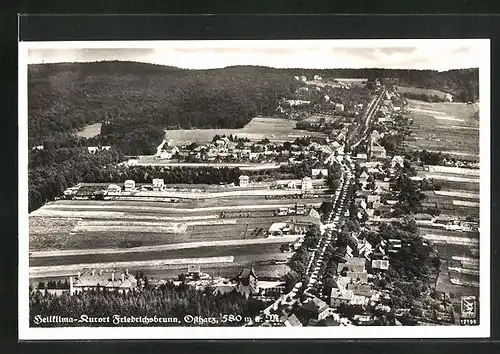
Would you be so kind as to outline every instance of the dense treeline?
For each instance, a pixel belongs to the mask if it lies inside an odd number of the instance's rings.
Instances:
[[[97,173],[102,172],[103,166],[117,163],[120,159],[120,153],[113,149],[106,151],[101,151],[95,154],[90,154],[85,148],[62,148],[60,149],[53,149],[35,150],[30,152],[28,162],[29,166],[28,177],[28,202],[29,212],[33,211],[45,203],[52,200],[61,195],[66,188],[71,187]]]
[[[379,69],[375,68],[357,69],[323,69],[319,70],[313,69],[298,69],[285,69],[294,75],[305,75],[310,78],[317,74],[323,77],[323,79],[334,78],[365,78],[369,79],[378,78],[395,78],[398,85],[434,89],[452,93],[457,101],[467,102],[479,99],[479,69],[477,68],[442,71],[430,70]]]
[[[90,317],[104,317],[116,315],[120,316],[175,317],[179,319],[181,323],[167,323],[149,324],[149,326],[190,326],[182,320],[187,315],[209,318],[213,317],[219,319],[224,315],[236,315],[252,317],[258,314],[265,306],[263,302],[253,299],[247,299],[235,291],[222,295],[215,295],[209,290],[201,291],[184,284],[177,286],[169,282],[155,289],[151,288],[146,288],[139,291],[132,291],[127,294],[103,290],[96,290],[70,295],[66,293],[59,296],[49,294],[44,291],[34,291],[30,293],[30,325],[35,325],[35,315],[50,316],[56,314],[62,317],[80,318],[81,314]],[[245,322],[235,322],[220,323],[219,326],[241,326]],[[89,326],[116,326],[111,319],[110,323],[93,323]],[[120,323],[119,326],[142,326],[145,324],[131,323]],[[62,326],[54,322],[53,324],[38,324],[38,326]],[[210,324],[201,324],[197,323],[192,325],[201,326]],[[83,324],[75,323],[76,327]]]
[[[105,169],[99,168],[94,169],[89,173],[84,176],[82,182],[89,183],[123,183],[127,180],[131,179],[138,183],[152,183],[152,178],[162,178],[166,184],[217,184],[221,183],[225,184],[233,183],[237,184],[239,180],[239,176],[242,174],[239,168],[230,168],[224,167],[220,168],[210,167],[198,167],[194,168],[186,167],[139,166],[114,165],[105,167]]]
[[[99,63],[46,64],[29,66],[29,145],[37,145],[56,133],[71,133],[87,124],[108,122],[103,135],[113,135],[107,139],[123,146],[120,142],[137,139],[128,135],[140,129],[141,135],[155,140],[153,127],[162,128],[241,128],[256,114],[269,114],[275,111],[278,100],[283,97],[290,97],[300,84],[284,72],[267,68],[238,67],[212,70],[183,70],[153,65],[129,62],[97,62]],[[117,137],[111,131],[120,131]]]

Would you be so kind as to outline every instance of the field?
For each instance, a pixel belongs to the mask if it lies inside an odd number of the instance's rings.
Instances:
[[[184,267],[184,262],[202,262],[211,267],[234,267],[277,259],[287,256],[278,249],[282,243],[293,242],[299,237],[267,238],[265,234],[272,223],[290,220],[294,216],[275,216],[275,211],[282,207],[293,207],[297,204],[317,207],[323,202],[321,198],[298,199],[289,197],[267,200],[265,196],[249,196],[241,198],[233,197],[177,202],[148,201],[140,199],[132,200],[60,200],[48,203],[29,215],[30,235],[30,271],[33,277],[60,276],[73,272],[75,267],[88,267],[104,264],[108,266],[128,264],[134,269],[157,270]],[[234,257],[217,265],[206,257]]]
[[[422,94],[428,95],[431,96],[437,96],[443,99],[445,98],[446,93],[438,90],[431,89],[427,89],[415,87],[403,86],[395,85],[394,88],[397,92],[401,93]]]
[[[89,138],[95,137],[95,136],[99,135],[101,131],[101,127],[102,123],[96,123],[89,125],[85,126],[82,130],[77,132],[76,135],[80,137]]]
[[[413,124],[411,128],[413,140],[405,142],[408,148],[413,149],[443,152],[458,157],[475,161],[479,161],[479,121],[476,115],[478,108],[476,104],[470,105],[459,103],[428,103],[409,99],[410,118],[413,118]],[[471,269],[470,264],[479,261],[479,232],[463,232],[448,230],[441,228],[420,227],[420,232],[423,237],[431,242],[438,251],[442,262],[441,271],[435,288],[439,291],[450,293],[452,297],[462,295],[478,295],[479,278],[477,268]],[[479,218],[479,199],[480,185],[479,180],[480,170],[438,167],[431,167],[429,171],[418,171],[418,175],[425,178],[432,179],[441,187],[439,192],[425,191],[426,198],[422,202],[422,207],[438,207],[442,213],[459,218],[471,217]],[[415,93],[437,94],[430,91],[420,91]],[[468,260],[468,262],[456,261],[457,257]]]
[[[169,208],[163,207],[170,203],[137,201],[94,201],[62,200],[50,203],[30,215],[30,275],[35,278],[64,276],[75,273],[77,268],[121,266],[125,264],[131,269],[158,272],[174,269],[178,272],[191,262],[201,262],[212,269],[229,267],[233,268],[290,256],[282,253],[279,248],[282,243],[295,241],[298,237],[268,238],[264,234],[273,222],[290,220],[291,216],[273,216],[277,205],[294,205],[296,200],[277,201],[251,198],[241,200],[235,199],[200,201],[207,208],[199,208],[199,202],[169,204]],[[221,217],[220,212],[213,211],[214,205],[222,205],[228,210],[227,217]],[[252,204],[261,208],[255,211],[250,210]],[[222,257],[223,261],[215,261],[210,257]],[[306,199],[300,203],[308,204]]]
[[[407,146],[413,149],[423,149],[427,150],[453,154],[460,156],[466,156],[473,157],[479,155],[479,120],[474,116],[478,109],[476,104],[470,105],[462,103],[428,103],[420,101],[409,100],[410,118],[413,118],[413,124],[411,128],[412,135],[415,140],[407,142]]]
[[[279,142],[295,140],[296,137],[305,136],[324,136],[324,134],[295,129],[297,122],[292,120],[263,117],[255,117],[246,126],[240,129],[203,129],[181,130],[167,130],[165,136],[165,140],[171,140],[173,145],[180,145],[187,144],[191,142],[204,143],[211,142],[215,135],[236,135],[241,138],[247,138],[253,141],[258,141],[267,138],[272,141]]]

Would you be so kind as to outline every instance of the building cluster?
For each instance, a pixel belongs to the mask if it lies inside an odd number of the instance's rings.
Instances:
[[[176,160],[180,162],[221,162],[288,163],[298,163],[304,159],[317,159],[318,152],[330,153],[329,145],[313,141],[306,145],[301,145],[293,143],[285,147],[284,144],[263,141],[258,143],[242,142],[235,142],[226,137],[223,137],[213,142],[200,145],[187,144],[183,146],[172,146],[165,144],[160,145],[155,156],[157,159]]]

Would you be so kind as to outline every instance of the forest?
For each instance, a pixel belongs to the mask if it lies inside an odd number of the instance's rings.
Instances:
[[[183,283],[177,286],[170,281],[155,288],[151,287],[131,291],[126,294],[100,289],[92,290],[72,295],[65,293],[59,296],[48,293],[43,290],[30,291],[29,303],[30,313],[44,317],[56,314],[63,317],[79,318],[84,314],[90,317],[104,317],[116,315],[122,316],[173,317],[180,319],[180,323],[162,323],[163,326],[190,326],[182,321],[185,315],[200,316],[207,318],[215,318],[219,319],[224,315],[239,315],[243,317],[255,317],[265,306],[263,302],[253,299],[248,299],[235,291],[223,295],[219,294],[214,295],[210,289],[198,290]],[[220,323],[219,326],[241,326],[243,322],[234,322]],[[90,326],[114,326],[110,323],[94,323]],[[124,323],[120,326],[138,326],[137,323]],[[61,326],[57,323],[37,325],[39,326]],[[34,315],[30,317],[30,324],[35,326]],[[199,326],[203,324],[191,324]],[[73,325],[81,325],[77,323]],[[210,325],[206,323],[202,325]]]
[[[112,149],[94,154],[90,154],[85,148],[63,148],[59,149],[54,149],[34,150],[29,153],[28,162],[29,167],[28,174],[28,207],[30,212],[61,195],[66,188],[73,186],[85,180],[90,178],[96,173],[102,173],[104,166],[117,163],[120,159],[120,152]]]

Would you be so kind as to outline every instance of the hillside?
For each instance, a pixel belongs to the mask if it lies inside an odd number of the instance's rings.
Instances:
[[[137,154],[150,153],[151,142],[157,144],[162,130],[166,128],[241,128],[257,114],[269,114],[275,110],[278,99],[292,95],[299,84],[286,73],[267,69],[262,70],[249,67],[239,67],[209,70],[188,70],[134,62],[96,62],[29,65],[29,135],[30,145],[46,144],[67,145],[76,145],[72,133],[86,125],[98,122],[109,123],[102,126],[104,134],[99,142],[117,146],[126,154]]]
[[[479,69],[476,68],[444,71],[442,72],[434,70],[419,70],[385,69],[370,68],[362,69],[317,69],[319,70],[295,68],[297,69],[285,69],[292,75],[304,75],[311,78],[315,75],[321,75],[324,79],[343,78],[396,78],[398,84],[404,86],[412,86],[420,88],[438,90],[451,93],[460,101],[464,101],[477,100],[479,95]]]

